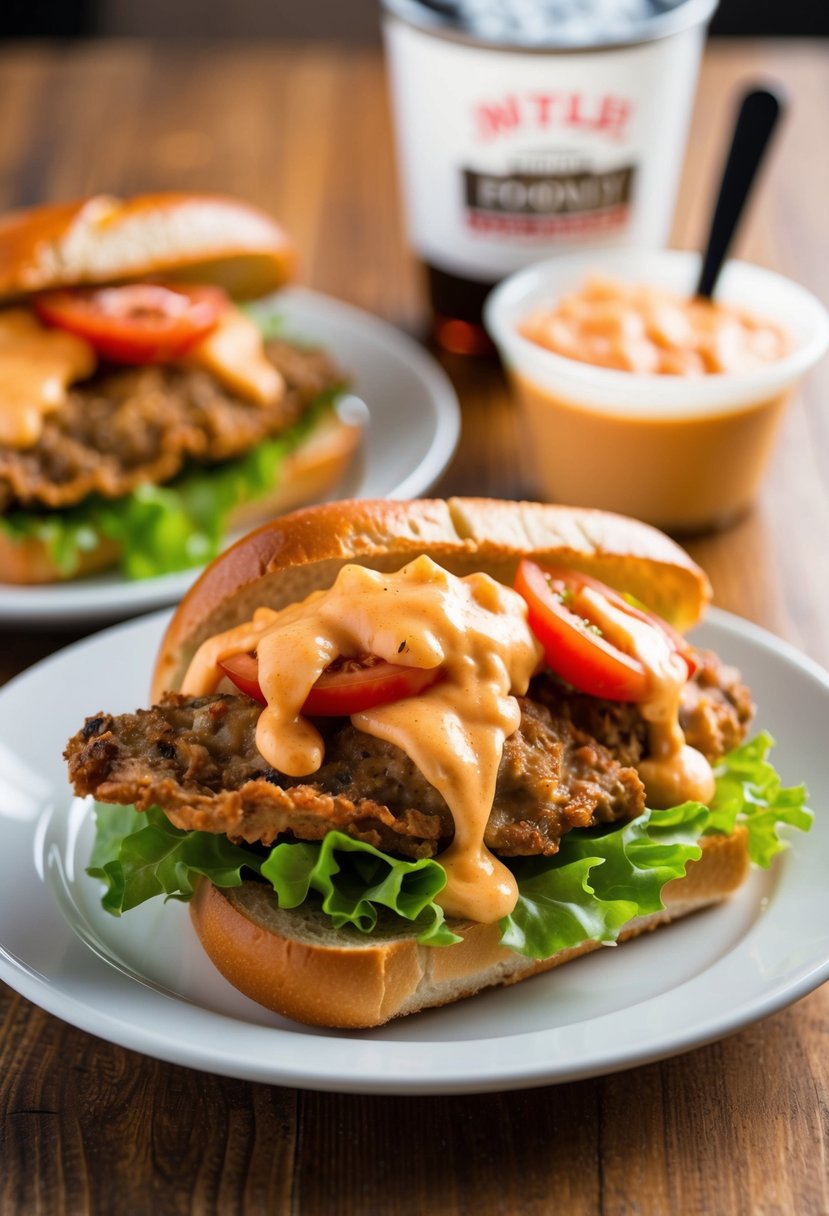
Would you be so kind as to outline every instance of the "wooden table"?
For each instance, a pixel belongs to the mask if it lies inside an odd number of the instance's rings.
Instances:
[[[0,1213],[222,1213],[566,1213],[798,1214],[828,1212],[827,1144],[829,988],[723,1042],[672,1060],[604,1079],[512,1094],[408,1099],[316,1094],[228,1080],[157,1062],[80,1033],[4,989],[0,993]],[[402,237],[380,54],[302,46],[163,50],[124,43],[54,49],[5,49],[0,58],[0,207],[103,190],[218,189],[245,196],[280,215],[303,249],[305,281],[420,335],[426,318],[417,270]],[[829,259],[824,255],[829,172],[819,115],[829,102],[829,53],[818,44],[725,44],[712,47],[706,58],[676,226],[676,244],[693,245],[701,236],[723,142],[723,116],[738,82],[756,74],[773,73],[791,86],[793,111],[742,240],[743,256],[778,268],[829,299]],[[760,503],[738,527],[689,546],[711,575],[718,604],[764,625],[829,665],[829,481],[825,472],[829,458],[829,363],[822,365],[791,410]],[[492,364],[444,360],[463,401],[463,444],[438,490],[516,496],[533,493],[525,449],[499,370]],[[0,633],[0,681],[79,635],[15,630]]]

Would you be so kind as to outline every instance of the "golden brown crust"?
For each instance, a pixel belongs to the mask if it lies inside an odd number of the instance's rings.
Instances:
[[[334,410],[323,416],[299,447],[285,459],[280,470],[280,480],[271,494],[241,506],[230,516],[229,529],[237,531],[296,507],[300,503],[320,496],[340,478],[359,444],[360,428],[342,420]],[[117,564],[121,551],[118,543],[102,536],[94,549],[81,555],[78,567],[67,576],[53,560],[45,543],[29,537],[18,540],[0,530],[0,583],[23,585],[46,584],[84,577],[100,572]]]
[[[262,212],[242,202],[219,195],[168,193],[137,196],[126,201],[103,195],[11,213],[0,219],[0,301],[54,288],[154,277],[183,277],[216,283],[241,298],[260,296],[280,286],[293,276],[296,258],[294,246],[282,228]]]
[[[497,925],[452,925],[464,940],[452,947],[423,947],[409,935],[363,942],[354,936],[343,946],[343,938],[312,913],[279,910],[266,886],[251,883],[223,893],[204,880],[199,884],[190,913],[202,945],[218,970],[246,996],[286,1017],[313,1025],[356,1028],[378,1026],[391,1018],[456,1001],[491,986],[511,984],[552,969],[599,948],[602,943],[588,942],[540,961],[519,956],[499,945],[500,931]],[[622,942],[727,898],[742,885],[748,870],[747,835],[741,827],[733,835],[703,837],[701,860],[689,864],[685,877],[668,883],[663,892],[665,910],[633,921],[620,934]]]
[[[680,547],[659,531],[636,521],[599,511],[529,503],[457,498],[448,500],[384,501],[353,501],[325,504],[285,516],[248,535],[211,564],[181,603],[162,642],[152,688],[154,700],[166,689],[177,689],[194,651],[205,638],[248,618],[259,604],[281,607],[333,582],[340,567],[351,560],[382,569],[396,569],[423,551],[457,575],[483,569],[504,582],[511,582],[521,556],[582,568],[630,593],[682,629],[696,623],[711,595],[706,575]]]
[[[233,985],[250,998],[284,1016],[314,1025],[365,1026],[386,1022],[418,982],[421,973],[416,949],[410,939],[352,950],[332,948],[279,935],[243,913],[212,884],[202,880],[190,905],[192,920],[202,944],[215,966]]]

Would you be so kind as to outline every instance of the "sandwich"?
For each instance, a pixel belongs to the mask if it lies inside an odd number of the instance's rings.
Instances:
[[[219,971],[247,996],[292,1020],[331,1027],[367,1027],[525,978],[720,902],[742,886],[752,862],[767,866],[786,844],[780,826],[809,828],[803,787],[784,788],[768,760],[769,736],[746,737],[755,707],[736,669],[684,638],[711,598],[706,575],[678,545],[648,525],[599,511],[480,499],[339,503],[296,511],[253,532],[214,561],[180,604],[159,647],[148,708],[116,716],[100,710],[70,739],[65,754],[76,793],[96,799],[97,835],[88,873],[104,883],[103,906],[117,916],[154,895],[189,900],[194,930]]]
[[[290,280],[296,259],[291,240],[271,218],[244,203],[218,196],[169,193],[122,200],[107,196],[13,213],[0,220],[0,583],[47,583],[85,575],[119,564],[127,577],[146,577],[205,563],[217,553],[227,533],[318,497],[337,479],[357,445],[360,428],[338,407],[346,376],[323,351],[298,343],[269,321],[265,329],[238,303],[263,296]]]

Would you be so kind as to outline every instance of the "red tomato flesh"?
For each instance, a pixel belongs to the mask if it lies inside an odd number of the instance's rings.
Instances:
[[[439,669],[423,669],[391,664],[375,656],[364,656],[356,659],[340,658],[330,665],[313,686],[302,708],[302,714],[314,717],[347,716],[420,693],[436,682],[440,674]],[[267,703],[258,682],[258,658],[253,654],[240,654],[221,661],[218,665],[239,689],[263,705]]]
[[[588,587],[602,595],[610,604],[624,611],[629,615],[658,629],[669,641],[673,650],[681,656],[688,669],[688,679],[694,674],[698,666],[693,648],[683,636],[670,624],[655,613],[631,601],[606,584],[586,574],[565,569],[547,567],[545,572],[554,579],[564,580],[569,579],[571,588],[576,597],[576,607],[583,607],[583,603],[578,597],[578,590],[583,587]]]
[[[373,655],[357,659],[339,659],[323,673],[312,688],[303,707],[303,713],[313,716],[346,716],[418,694],[435,683],[439,675],[439,669],[424,669],[391,664]]]
[[[530,626],[544,648],[547,665],[576,689],[593,696],[610,700],[636,702],[647,696],[648,683],[647,674],[642,663],[603,635],[591,619],[591,609],[582,592],[586,588],[599,595],[611,606],[659,631],[685,662],[690,676],[696,665],[684,640],[664,621],[652,614],[631,604],[611,588],[591,577],[572,570],[543,568],[528,560],[522,560],[516,573],[515,588],[527,603]]]
[[[102,358],[116,363],[139,364],[167,362],[179,358],[213,330],[228,305],[227,297],[220,288],[206,285],[165,285],[154,283],[138,283],[95,289],[65,289],[35,297],[34,306],[43,323],[63,329],[87,340]]]
[[[266,706],[267,702],[259,684],[258,669],[258,661],[256,655],[251,653],[241,653],[219,661],[218,666],[239,690],[261,704]]]

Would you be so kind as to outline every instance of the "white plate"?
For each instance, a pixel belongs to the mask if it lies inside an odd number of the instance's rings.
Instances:
[[[65,741],[91,711],[129,711],[145,701],[148,672],[165,618],[163,614],[111,629],[47,660],[15,680],[0,695],[0,977],[41,1007],[94,1034],[164,1060],[241,1078],[317,1089],[398,1093],[470,1092],[535,1086],[614,1071],[667,1056],[721,1037],[800,998],[829,976],[829,891],[824,862],[829,852],[829,815],[820,813],[820,800],[829,788],[829,764],[824,727],[829,711],[829,675],[771,635],[726,614],[714,612],[697,637],[743,669],[761,707],[759,721],[779,738],[775,759],[786,783],[808,781],[819,809],[810,837],[798,837],[771,873],[757,872],[732,902],[629,944],[592,955],[550,974],[365,1033],[306,1029],[265,1011],[237,993],[212,969],[195,940],[184,905],[155,901],[117,920],[100,911],[98,885],[84,875],[91,834],[88,806],[70,796],[60,755]]]
[[[411,339],[387,323],[345,303],[305,289],[290,288],[256,306],[262,312],[284,318],[286,333],[324,346],[352,379],[355,393],[365,401],[369,415],[359,456],[336,490],[336,497],[407,498],[423,494],[437,481],[453,455],[461,429],[458,401],[450,381],[434,359]],[[40,587],[0,587],[0,622],[61,625],[131,616],[177,602],[200,572],[192,570],[132,582],[113,572],[63,584]]]

